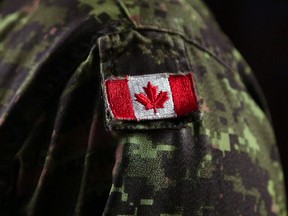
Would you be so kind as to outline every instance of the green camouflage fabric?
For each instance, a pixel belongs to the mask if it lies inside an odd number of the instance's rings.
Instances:
[[[0,0],[0,216],[90,216],[101,215],[184,216],[217,215],[222,216],[287,215],[285,192],[282,169],[269,113],[261,91],[248,65],[226,36],[220,30],[206,6],[199,0],[118,0]],[[140,75],[158,73],[177,73],[192,71],[199,101],[199,111],[194,113],[194,118],[184,118],[142,121],[113,121],[106,114],[103,92],[103,78],[112,76]]]

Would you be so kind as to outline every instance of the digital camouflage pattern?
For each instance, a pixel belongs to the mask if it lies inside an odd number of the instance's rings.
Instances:
[[[0,0],[0,215],[42,216],[139,215],[151,216],[210,215],[286,215],[286,204],[282,170],[268,111],[260,89],[248,65],[219,28],[205,5],[199,0],[172,0],[168,1],[150,0],[33,0]],[[194,118],[183,118],[137,122],[113,121],[106,113],[102,90],[103,78],[113,75],[119,76],[161,73],[175,73],[193,71],[200,107],[199,112],[194,113]]]

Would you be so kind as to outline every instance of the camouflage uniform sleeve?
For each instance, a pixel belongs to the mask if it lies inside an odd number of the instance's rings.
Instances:
[[[106,115],[106,126],[118,135],[118,145],[112,186],[105,210],[105,215],[286,215],[286,204],[282,170],[278,155],[276,142],[263,95],[251,70],[240,54],[218,28],[209,12],[202,3],[197,1],[143,2],[128,1],[122,0],[121,5],[135,28],[126,32],[104,36],[98,40],[100,56],[101,73],[103,73],[104,79],[110,76],[128,76],[170,72],[176,73],[190,71],[194,74],[201,117],[182,124],[184,120],[153,120],[146,122],[113,121]]]
[[[69,8],[65,6],[66,1],[37,1],[33,4],[10,16],[0,16],[2,30],[0,36],[8,34],[7,39],[0,44],[0,66],[7,81],[0,84],[5,96],[1,101],[0,154],[4,172],[0,172],[0,214],[5,215],[27,215],[31,216],[70,215],[84,216],[89,215],[143,215],[147,216],[210,215],[286,215],[286,202],[283,175],[276,143],[265,101],[251,70],[239,53],[220,30],[205,5],[198,1],[160,1],[108,0],[104,1],[72,0]],[[167,73],[180,74],[192,71],[199,108],[189,116],[151,119],[141,121],[116,119],[110,113],[105,85],[106,78],[141,76]],[[52,17],[59,13],[63,16],[57,20],[42,21],[43,15],[48,14]],[[8,81],[8,72],[16,74],[21,71],[18,82]],[[27,21],[27,17],[35,19],[19,27],[13,21],[22,18]],[[15,25],[11,35],[6,33]],[[9,54],[4,56],[3,46]],[[84,46],[72,49],[80,43]],[[7,48],[13,45],[14,52]],[[14,45],[8,38],[14,38]],[[83,44],[78,41],[90,41]]]

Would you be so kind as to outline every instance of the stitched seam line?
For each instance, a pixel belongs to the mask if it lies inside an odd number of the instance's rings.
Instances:
[[[135,23],[135,21],[130,18],[131,16],[129,12],[129,11],[125,5],[121,0],[117,0],[118,3],[124,12],[130,22],[133,24],[132,29],[136,30],[151,31],[155,31],[173,34],[180,36],[183,40],[194,45],[198,48],[207,53],[216,60],[229,70],[234,71],[231,67],[230,65],[229,65],[216,54],[208,48],[198,43],[195,39],[191,38],[188,38],[183,32],[172,30],[165,28],[161,28],[154,26],[144,25],[146,26],[140,26]],[[117,33],[121,33],[123,32],[119,32]]]

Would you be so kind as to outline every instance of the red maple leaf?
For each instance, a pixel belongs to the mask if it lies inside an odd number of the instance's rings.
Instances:
[[[147,87],[143,87],[144,91],[145,91],[146,95],[144,93],[136,94],[135,92],[136,101],[137,101],[144,105],[146,110],[153,109],[155,114],[156,112],[157,114],[157,108],[164,108],[164,103],[168,101],[169,100],[168,93],[169,92],[166,92],[160,91],[158,95],[157,91],[158,93],[158,87],[151,84],[151,82],[148,82]]]

